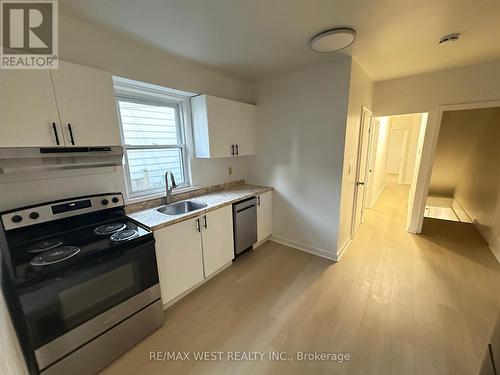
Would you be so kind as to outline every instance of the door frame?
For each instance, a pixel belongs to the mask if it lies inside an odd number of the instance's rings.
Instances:
[[[360,173],[361,161],[363,152],[362,148],[363,146],[364,128],[365,130],[364,116],[366,112],[370,117],[370,121],[368,129],[368,137],[366,158],[367,158],[366,162],[368,163],[370,152],[370,145],[371,129],[374,115],[372,114],[374,113],[364,106],[362,106],[361,109],[360,123],[358,137],[358,144],[357,151],[356,166],[354,194],[353,201],[353,208],[351,224],[351,230],[350,232],[351,238],[354,238],[356,231],[357,208],[358,202],[358,194],[359,186],[357,183],[360,179]],[[365,168],[365,174],[363,178],[365,182],[362,200],[362,209],[361,213],[360,226],[363,222],[363,212],[365,208],[366,196],[366,180],[367,172],[368,168]]]
[[[407,231],[411,233],[421,233],[424,219],[425,206],[430,184],[432,169],[440,131],[443,114],[445,111],[475,109],[496,107],[500,107],[500,100],[489,101],[473,102],[450,104],[442,105],[429,112],[421,154],[420,165],[414,176],[412,183],[415,187],[413,193],[413,206],[409,207],[410,211],[407,224]]]

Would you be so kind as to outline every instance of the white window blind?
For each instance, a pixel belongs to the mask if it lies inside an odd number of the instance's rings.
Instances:
[[[165,191],[165,183],[164,176],[166,171],[171,170],[178,186],[187,185],[185,159],[185,146],[182,119],[180,115],[179,103],[163,101],[150,101],[142,99],[117,97],[118,107],[120,114],[122,133],[125,150],[125,172],[129,198],[133,198],[150,195]]]

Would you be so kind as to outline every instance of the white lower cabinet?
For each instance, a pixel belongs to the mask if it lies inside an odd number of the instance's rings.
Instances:
[[[205,278],[209,276],[229,262],[234,258],[233,224],[232,219],[232,207],[231,205],[209,212],[202,216],[203,230],[202,234],[203,254]]]
[[[272,234],[272,191],[269,191],[257,196],[257,243],[258,243],[264,240]]]
[[[232,260],[234,256],[232,213],[232,206],[229,205],[206,213],[194,218],[154,231],[156,242],[156,251],[162,299],[163,304],[166,304],[195,286],[211,275]]]
[[[194,218],[154,231],[154,235],[156,240],[156,251],[161,291],[162,301],[164,304],[175,298],[202,281],[204,277],[203,270],[202,246],[200,233],[198,229],[199,218]]]

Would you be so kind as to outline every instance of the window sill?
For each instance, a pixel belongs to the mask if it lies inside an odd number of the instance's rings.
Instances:
[[[158,193],[147,195],[137,197],[127,198],[126,200],[126,204],[129,205],[153,200],[161,198],[164,198],[166,195],[165,191],[160,193]],[[187,186],[183,187],[177,188],[172,191],[172,196],[189,192],[197,190],[201,188],[200,186]]]

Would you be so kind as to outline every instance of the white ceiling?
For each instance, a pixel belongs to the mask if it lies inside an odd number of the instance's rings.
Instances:
[[[357,39],[353,45],[344,51],[352,56],[375,81],[452,67],[500,59],[500,0],[141,0],[59,0],[59,6],[63,13],[127,33],[146,42],[210,67],[225,74],[248,81],[256,81],[281,71],[314,64],[338,57],[338,53],[320,54],[311,51],[307,42],[315,34],[334,26],[349,26],[357,30]],[[439,46],[437,42],[441,36],[453,32],[462,32],[460,42]]]

